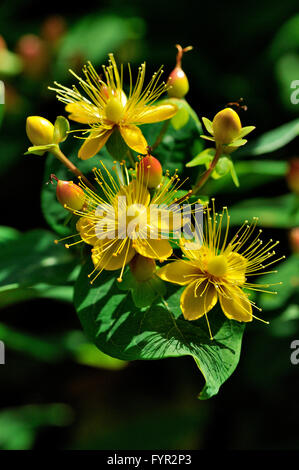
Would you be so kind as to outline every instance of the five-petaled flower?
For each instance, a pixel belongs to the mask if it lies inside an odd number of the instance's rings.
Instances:
[[[254,236],[257,220],[255,218],[250,225],[247,220],[228,244],[229,216],[225,206],[220,214],[216,214],[213,200],[213,208],[207,207],[204,211],[204,227],[197,227],[197,235],[195,241],[182,240],[181,247],[186,258],[169,263],[160,269],[157,273],[160,278],[166,281],[181,285],[186,287],[181,295],[180,304],[185,320],[195,320],[205,315],[207,320],[207,314],[216,304],[219,300],[222,309],[227,318],[243,322],[250,322],[255,317],[252,312],[252,307],[259,309],[242,288],[265,292],[270,285],[253,284],[247,281],[248,277],[260,274],[264,268],[279,260],[267,261],[276,253],[272,250],[278,243],[271,240],[264,245],[259,237],[261,229]],[[222,221],[226,213],[227,225],[223,236],[221,229]]]
[[[80,186],[85,190],[85,209],[77,210],[71,207],[66,207],[79,217],[77,227],[81,240],[73,244],[83,242],[92,245],[92,259],[94,266],[94,270],[91,275],[95,273],[92,282],[96,279],[103,270],[121,270],[118,280],[121,281],[125,266],[131,261],[136,253],[150,259],[165,260],[172,254],[172,247],[169,240],[165,236],[165,231],[170,238],[174,230],[174,221],[179,217],[179,222],[175,227],[181,230],[181,221],[180,204],[183,198],[177,199],[175,195],[182,183],[176,173],[170,178],[167,173],[160,185],[150,194],[147,188],[148,173],[142,172],[143,168],[138,161],[135,168],[136,178],[131,175],[123,162],[119,163],[115,162],[113,175],[102,162],[102,168],[94,168],[95,179],[99,186],[99,193],[95,193],[81,181]],[[67,243],[66,247],[72,246]]]
[[[72,72],[79,82],[84,92],[88,97],[84,96],[75,86],[71,89],[55,82],[56,88],[49,88],[57,92],[58,99],[66,104],[66,110],[69,114],[69,118],[77,122],[89,125],[89,129],[83,132],[87,135],[79,151],[78,157],[84,160],[96,155],[105,144],[114,131],[118,129],[127,146],[140,154],[146,154],[148,145],[146,140],[138,126],[144,124],[159,122],[169,119],[175,115],[177,111],[176,105],[171,103],[165,103],[157,105],[152,105],[168,87],[165,83],[159,81],[163,72],[161,67],[152,77],[149,83],[144,88],[145,70],[145,62],[139,68],[137,79],[134,86],[130,67],[129,65],[130,86],[128,96],[123,92],[123,71],[119,72],[113,54],[109,54],[109,66],[103,66],[104,79],[96,72],[92,64],[88,63],[83,69],[85,80]]]

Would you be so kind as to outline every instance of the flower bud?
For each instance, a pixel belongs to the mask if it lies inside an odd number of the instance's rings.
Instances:
[[[56,194],[57,198],[61,205],[70,210],[80,210],[83,208],[85,201],[85,195],[83,189],[71,181],[67,181],[59,180],[55,175],[51,175],[51,180],[56,178],[57,183],[56,190]]]
[[[163,171],[160,162],[156,158],[151,155],[147,155],[141,159],[138,165],[137,172],[138,177],[143,180],[143,183],[149,188],[153,188],[157,187],[160,183],[162,178]]]
[[[288,170],[286,176],[287,182],[289,187],[291,191],[297,194],[299,194],[299,158],[297,157],[294,158],[290,160]]]
[[[292,251],[299,254],[299,227],[297,227],[292,229],[291,229],[289,233],[289,239]]]
[[[229,108],[225,108],[216,114],[214,118],[212,123],[214,136],[216,143],[223,144],[227,144],[231,143],[234,139],[238,137],[241,131],[242,127],[240,119],[237,113],[233,109]]]
[[[181,62],[184,51],[185,52],[192,49],[192,45],[183,49],[180,45],[176,45],[178,50],[176,62],[176,66],[170,74],[168,79],[168,83],[169,87],[167,91],[169,97],[182,98],[188,93],[189,89],[189,83],[186,75],[181,67]]]
[[[26,132],[28,137],[32,144],[36,146],[47,145],[53,143],[54,133],[54,127],[52,123],[46,119],[42,117],[38,116],[29,116],[26,121]]]
[[[156,271],[156,264],[154,260],[149,258],[144,257],[138,254],[137,254],[130,263],[130,268],[132,273],[134,277],[137,281],[146,281],[150,279]]]

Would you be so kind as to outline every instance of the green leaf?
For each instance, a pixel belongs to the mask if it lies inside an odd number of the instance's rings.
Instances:
[[[257,127],[254,126],[245,126],[247,127],[243,127],[239,135],[239,139],[240,137],[241,139],[247,135],[251,132]]]
[[[1,249],[0,260],[0,286],[1,290],[0,299],[5,303],[5,296],[10,289],[28,288],[42,283],[50,285],[65,285],[73,279],[72,277],[76,263],[70,251],[63,246],[54,244],[55,236],[50,232],[43,230],[34,230],[18,236],[19,238],[5,242],[5,249]]]
[[[269,55],[272,61],[277,61],[278,58],[287,53],[294,52],[298,52],[299,34],[299,14],[295,14],[290,18],[286,21],[283,24],[278,30],[274,38],[271,43],[271,46],[269,51]],[[293,77],[294,79],[299,77]]]
[[[171,123],[174,128],[174,129],[178,130],[180,129],[186,125],[189,119],[189,114],[188,110],[184,107],[180,107],[177,112],[173,118],[171,118]]]
[[[251,219],[254,217],[259,217],[259,225],[265,227],[290,228],[298,226],[299,222],[299,209],[296,210],[296,204],[299,205],[295,194],[288,194],[274,198],[255,198],[248,200],[244,200],[230,208],[230,221],[231,225],[242,225],[245,219]]]
[[[0,72],[1,76],[14,76],[19,74],[22,70],[22,61],[20,57],[16,54],[12,52],[7,49],[1,49],[0,52]]]
[[[212,135],[213,135],[213,127],[212,120],[211,122],[208,118],[202,117],[202,120],[204,124],[207,131]]]
[[[126,157],[126,155],[129,150],[129,148],[124,140],[121,135],[118,129],[116,128],[111,135],[106,143],[106,147],[109,153],[113,159],[120,161],[124,160]]]
[[[39,428],[43,428],[51,426],[69,426],[73,419],[73,414],[70,407],[61,403],[54,403],[43,405],[26,405],[21,407],[11,408],[7,408],[0,412],[0,448],[4,450],[28,450],[32,448]]]
[[[48,299],[52,299],[65,302],[72,303],[73,299],[73,286],[65,285],[67,286],[59,286],[40,283],[33,286],[19,287],[18,284],[13,284],[0,288],[0,308],[4,308],[10,305],[27,301],[33,299],[43,298]]]
[[[263,160],[252,160],[236,161],[234,160],[233,164],[235,168],[235,172],[238,176],[240,183],[240,189],[237,191],[247,191],[264,184],[285,176],[287,169],[287,161]],[[211,194],[215,194],[233,192],[238,189],[231,185],[230,176],[226,176],[220,180],[215,181],[209,180],[206,186],[207,191]]]
[[[143,36],[145,28],[144,20],[138,17],[130,18],[123,18],[117,15],[104,15],[102,12],[85,15],[70,28],[59,46],[57,60],[54,71],[56,79],[65,75],[68,68],[78,59],[89,60],[94,63],[95,67],[99,69],[102,63],[107,61],[107,54],[116,50],[123,44],[132,39],[137,40]]]
[[[278,284],[268,289],[277,292],[277,295],[263,293],[260,295],[259,304],[263,309],[268,310],[279,308],[286,304],[287,301],[293,293],[298,293],[299,281],[299,254],[293,254],[277,265],[273,265],[273,269],[278,271],[277,273],[267,274],[259,278],[259,283],[264,284]],[[280,252],[277,248],[276,253]]]
[[[233,181],[236,187],[239,188],[240,185],[238,175],[235,168],[234,162],[231,160],[229,160],[230,168],[230,173]]]
[[[276,62],[275,67],[275,73],[278,84],[280,97],[283,105],[288,111],[292,111],[298,115],[298,83],[295,89],[291,88],[292,84],[299,77],[299,57],[297,53],[287,53]]]
[[[298,334],[299,316],[299,307],[298,303],[296,304],[291,303],[291,304],[287,306],[285,310],[277,317],[270,321],[269,328],[272,336],[277,337],[294,337]]]
[[[24,155],[29,155],[34,154],[40,156],[44,155],[46,153],[44,152],[51,151],[55,146],[56,148],[56,144],[46,144],[48,145],[37,146],[33,146],[29,147],[27,152],[24,153]]]
[[[214,169],[211,176],[215,179],[217,179],[221,178],[227,174],[230,171],[231,167],[231,161],[228,157],[224,156],[221,156]]]
[[[152,359],[159,359],[167,357],[178,357],[188,355],[193,357],[204,376],[206,384],[200,395],[200,399],[206,399],[216,394],[221,386],[233,372],[237,365],[239,358],[244,325],[237,322],[227,320],[224,315],[216,310],[212,311],[209,316],[211,326],[215,339],[210,340],[205,319],[189,322],[183,318],[180,309],[180,297],[182,290],[169,285],[169,293],[164,301],[156,302],[149,308],[138,309],[133,305],[128,293],[119,290],[115,278],[115,273],[104,271],[101,275],[100,282],[91,286],[87,277],[92,268],[91,264],[87,264],[83,268],[76,284],[74,300],[76,309],[83,327],[87,335],[96,345],[104,353],[123,360]]]
[[[200,165],[206,165],[206,164],[211,162],[215,155],[215,148],[207,148],[194,157],[191,161],[186,164],[186,167],[194,167]]]
[[[85,336],[82,331],[69,331],[63,340],[63,345],[67,352],[71,352],[76,361],[80,364],[109,370],[118,370],[124,368],[127,364],[126,362],[112,357],[107,355],[102,352],[93,344],[87,341]]]
[[[59,143],[63,142],[67,139],[69,130],[70,130],[70,125],[68,120],[63,116],[58,116],[55,121],[54,128],[54,141],[55,143]]]
[[[11,227],[5,226],[0,226],[0,244],[2,244],[8,241],[16,240],[20,237],[21,233],[17,230]]]
[[[299,118],[292,121],[277,128],[266,133],[259,137],[254,141],[249,142],[248,144],[238,151],[237,156],[238,157],[261,155],[272,152],[281,148],[285,146],[299,135]]]
[[[166,291],[166,287],[164,282],[159,278],[155,276],[145,281],[137,281],[132,274],[131,270],[127,270],[123,277],[123,281],[117,286],[123,291],[130,290],[132,295],[133,303],[134,301],[135,306],[141,308],[150,306],[157,298],[165,295]]]

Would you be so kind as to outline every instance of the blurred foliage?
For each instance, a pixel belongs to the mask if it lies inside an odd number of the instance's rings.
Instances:
[[[0,449],[62,448],[83,449],[153,449],[298,448],[298,370],[290,362],[290,342],[299,336],[298,290],[299,285],[298,254],[291,253],[288,236],[289,230],[299,226],[298,196],[290,192],[285,178],[289,158],[298,155],[299,108],[290,101],[292,81],[299,80],[299,26],[298,5],[295,0],[277,4],[266,0],[242,5],[242,18],[238,3],[219,8],[212,4],[201,5],[201,19],[194,12],[197,3],[183,9],[177,1],[172,5],[170,18],[169,5],[154,0],[150,7],[135,0],[72,5],[72,12],[58,1],[46,6],[34,1],[30,7],[17,0],[0,4],[0,33],[8,47],[0,50],[0,79],[5,83],[5,105],[0,105],[1,158],[0,171],[4,213],[0,229],[0,338],[6,345],[6,365],[1,367],[2,385],[0,420]],[[155,357],[159,357],[160,336],[168,336],[166,356],[192,355],[201,369],[210,367],[212,354],[227,362],[231,372],[239,359],[241,330],[230,358],[219,348],[196,348],[196,352],[188,350],[168,323],[165,310],[154,306],[155,325],[147,324],[144,331],[136,311],[132,316],[138,336],[127,344],[123,335],[129,315],[117,327],[110,338],[105,329],[95,329],[95,310],[83,311],[87,304],[92,307],[99,301],[85,284],[76,294],[76,305],[88,338],[83,333],[71,307],[77,277],[88,269],[74,261],[85,254],[80,247],[69,250],[53,243],[55,239],[73,234],[74,223],[56,201],[54,187],[48,183],[50,172],[65,180],[72,176],[54,157],[22,156],[29,144],[25,136],[25,119],[28,114],[41,114],[53,121],[63,110],[47,87],[55,80],[72,83],[69,67],[79,74],[83,64],[90,59],[99,68],[113,50],[120,61],[136,66],[146,58],[149,75],[163,62],[166,78],[174,65],[174,43],[193,44],[195,50],[184,58],[184,67],[190,82],[190,92],[164,133],[163,123],[141,128],[150,143],[162,137],[156,153],[165,168],[181,170],[206,148],[199,136],[202,132],[196,113],[212,117],[226,103],[243,96],[248,106],[247,114],[241,114],[242,122],[254,123],[257,127],[248,144],[235,152],[232,159],[240,186],[236,187],[224,160],[203,190],[203,195],[214,194],[221,205],[230,205],[231,223],[234,227],[257,215],[266,236],[282,240],[276,251],[288,258],[273,269],[279,272],[259,278],[261,284],[274,283],[277,295],[257,294],[256,301],[263,309],[262,318],[271,321],[269,326],[254,322],[246,331],[239,369],[212,402],[198,402],[195,397],[204,380],[193,371],[191,359],[186,357],[156,361],[138,361],[128,365],[123,359],[153,358],[153,353],[144,346],[144,335],[149,332],[154,345]],[[76,139],[68,139],[63,149],[74,162],[79,148]],[[201,164],[186,171],[193,185],[206,168],[204,159]],[[61,15],[50,35],[45,33],[45,22],[55,13]],[[92,159],[77,165],[88,175],[96,161]],[[206,326],[200,319],[196,327],[200,337],[206,335]],[[210,390],[215,390],[224,379],[216,374]],[[108,164],[112,161],[104,148],[100,157]],[[89,342],[91,337],[96,342],[101,339],[102,352]],[[117,311],[104,312],[107,323]],[[118,289],[117,299],[126,295]]]

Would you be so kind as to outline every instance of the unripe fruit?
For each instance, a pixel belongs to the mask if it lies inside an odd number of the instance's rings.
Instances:
[[[51,178],[57,179],[56,196],[61,205],[69,210],[80,210],[83,208],[85,201],[85,196],[84,192],[81,187],[75,184],[71,181],[67,181],[59,180],[53,175],[51,175]]]
[[[38,116],[29,116],[26,121],[26,132],[29,139],[33,145],[38,146],[47,145],[53,143],[54,133],[54,127],[52,123],[46,119],[42,117]]]
[[[168,80],[168,84],[170,87],[167,91],[169,96],[171,97],[178,98],[182,98],[188,93],[189,89],[189,83],[186,75],[183,70],[179,67],[175,67],[175,69],[173,70],[169,76]]]
[[[176,66],[169,76],[168,81],[168,85],[169,87],[167,91],[169,97],[182,98],[186,95],[189,90],[189,83],[186,75],[182,69],[181,64],[183,53],[188,51],[192,49],[192,45],[183,49],[180,45],[176,45],[178,51],[176,61]]]
[[[216,143],[223,144],[230,144],[233,140],[237,138],[241,131],[242,127],[240,119],[237,113],[233,109],[229,108],[225,108],[216,114],[213,120],[213,130],[214,136]]]
[[[153,188],[157,187],[160,183],[162,178],[163,172],[162,167],[160,163],[156,158],[151,155],[147,155],[141,159],[138,165],[137,174],[138,178],[142,180],[144,184],[149,188]]]
[[[291,159],[289,163],[289,166],[286,177],[288,185],[291,191],[299,195],[299,157],[294,157],[296,158]]]
[[[156,264],[154,260],[149,258],[144,257],[138,254],[137,254],[130,263],[130,268],[132,273],[134,277],[137,281],[146,281],[150,279],[156,271]]]

